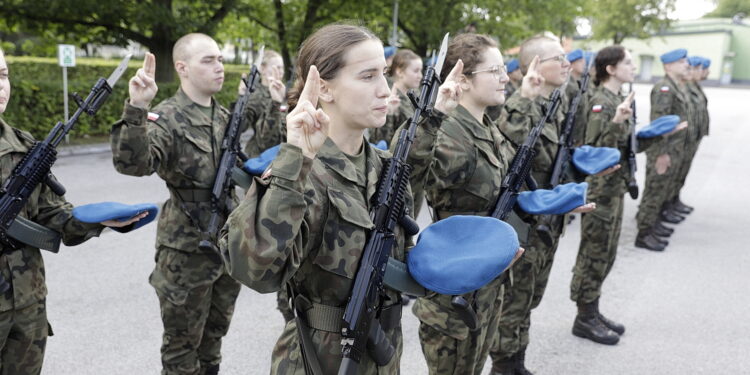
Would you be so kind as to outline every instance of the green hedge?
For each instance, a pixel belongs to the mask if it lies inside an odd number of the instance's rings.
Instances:
[[[11,96],[7,109],[1,117],[12,126],[31,132],[38,139],[45,137],[56,122],[64,120],[62,77],[62,68],[57,65],[57,60],[50,58],[18,57],[7,56],[11,85]],[[122,113],[123,104],[128,96],[127,82],[143,63],[139,61],[131,61],[128,69],[118,82],[113,92],[94,118],[84,114],[70,133],[72,138],[82,137],[90,135],[108,135],[111,124],[119,119]],[[84,59],[78,58],[76,67],[68,68],[68,89],[70,93],[78,91],[82,98],[86,96],[99,77],[107,78],[120,61],[99,59]],[[236,90],[241,72],[245,72],[248,67],[225,65],[225,83],[221,92],[216,95],[219,102],[226,106],[236,99]],[[152,104],[156,104],[174,94],[179,87],[179,83],[159,83],[159,92]],[[70,115],[78,108],[73,101],[69,100]]]

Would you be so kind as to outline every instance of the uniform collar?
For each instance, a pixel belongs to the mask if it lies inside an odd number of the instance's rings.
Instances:
[[[493,140],[489,132],[489,127],[487,124],[478,122],[464,106],[459,105],[452,116],[467,130],[476,138],[486,140],[492,142]],[[486,113],[483,118],[484,122],[489,122]]]
[[[0,119],[0,156],[13,152],[28,152],[29,147],[20,140],[17,135],[14,129],[9,125],[2,119]]]
[[[176,104],[179,108],[183,108],[187,113],[190,118],[196,118],[202,120],[196,123],[190,121],[191,125],[196,126],[212,126],[213,121],[217,116],[221,116],[221,109],[214,97],[212,97],[211,103],[213,110],[214,119],[212,119],[205,115],[201,109],[201,106],[195,103],[180,87],[175,95]]]
[[[382,164],[379,157],[376,153],[363,137],[363,139],[366,156],[366,181],[370,182],[363,186],[357,175],[356,167],[331,139],[328,137],[317,153],[317,157],[326,167],[346,180],[362,188],[367,188],[368,197],[374,194],[375,185],[374,183],[379,177],[377,172]]]

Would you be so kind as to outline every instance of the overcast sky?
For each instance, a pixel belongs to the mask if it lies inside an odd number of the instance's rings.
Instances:
[[[673,18],[684,20],[696,19],[713,10],[716,6],[712,0],[676,0],[676,10],[672,14]]]

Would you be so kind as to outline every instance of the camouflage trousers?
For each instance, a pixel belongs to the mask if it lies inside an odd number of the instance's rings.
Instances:
[[[646,176],[644,189],[636,219],[639,230],[645,230],[650,228],[656,224],[659,219],[660,213],[665,202],[673,196],[672,190],[675,186],[674,182],[677,169],[675,165],[679,165],[679,161],[678,154],[670,152],[670,157],[673,163],[664,174],[659,175],[656,170],[655,165],[658,154],[647,152]]]
[[[467,301],[473,305],[477,315],[479,326],[476,331],[470,332],[464,321],[460,319],[450,303],[452,296],[436,294],[420,298],[414,304],[413,311],[420,320],[419,335],[423,353],[427,363],[430,375],[456,375],[481,374],[497,330],[503,303],[504,288],[502,279],[499,278],[475,292],[464,295]]]
[[[286,322],[293,320],[295,316],[292,308],[288,291],[286,288],[282,288],[277,294],[277,308],[282,314]]]
[[[615,261],[622,223],[624,195],[618,196],[602,196],[590,199],[597,203],[597,209],[590,213],[582,214],[581,229],[581,240],[571,283],[571,299],[579,304],[584,304],[593,302],[600,297],[602,285]]]
[[[186,252],[161,246],[157,250],[155,268],[150,277],[150,283],[155,289],[159,299],[164,330],[161,351],[163,369],[161,374],[202,374],[209,368],[221,362],[221,340],[227,333],[233,313],[236,299],[241,285],[228,275],[218,254],[195,252]]]
[[[552,246],[547,246],[541,239],[536,231],[532,230],[527,244],[522,244],[525,250],[524,254],[513,266],[510,273],[511,285],[507,290],[503,300],[505,300],[499,325],[490,354],[493,362],[493,367],[496,371],[515,354],[525,349],[529,343],[530,317],[531,311],[540,304],[546,288],[555,255],[559,242],[559,234],[553,236],[554,240]]]
[[[0,375],[23,375],[40,374],[42,367],[47,337],[53,335],[47,320],[45,299],[24,308],[0,312]]]
[[[685,183],[700,143],[700,140],[697,140],[686,143],[682,160],[676,171],[676,176],[672,190],[673,194],[669,199],[671,200],[679,197],[680,192]]]

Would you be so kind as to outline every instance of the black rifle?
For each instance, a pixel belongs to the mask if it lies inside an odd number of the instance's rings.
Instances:
[[[342,360],[339,370],[339,375],[352,375],[357,373],[359,363],[368,346],[374,349],[370,351],[375,362],[382,366],[390,360],[396,350],[384,335],[378,319],[380,308],[385,301],[385,288],[383,278],[390,253],[396,241],[394,232],[396,225],[400,224],[408,235],[416,235],[419,230],[417,223],[407,215],[405,204],[405,194],[409,184],[409,176],[412,168],[406,161],[415,136],[416,129],[422,117],[430,114],[433,104],[433,92],[437,92],[440,82],[439,78],[447,51],[448,33],[443,40],[436,64],[428,67],[422,81],[419,99],[412,99],[416,104],[414,115],[409,121],[409,126],[400,132],[399,138],[392,158],[387,159],[380,174],[376,193],[373,197],[370,213],[374,226],[369,235],[355,279],[353,288],[343,316],[342,341]]]
[[[627,152],[629,167],[629,171],[628,192],[632,199],[637,199],[639,194],[639,188],[636,179],[636,173],[637,169],[636,160],[636,156],[638,145],[636,134],[636,126],[637,122],[636,109],[636,104],[635,99],[631,102],[632,118],[632,123],[630,126],[630,134]],[[630,90],[632,93],[632,82],[630,85]]]
[[[536,154],[534,146],[542,131],[545,125],[556,112],[561,100],[560,89],[555,89],[551,95],[543,116],[533,128],[522,145],[518,149],[508,171],[501,184],[500,194],[494,208],[489,215],[504,221],[508,216],[515,205],[517,198],[524,183],[526,183],[530,190],[534,190],[538,187],[536,183],[530,175],[533,160]]]
[[[55,163],[57,156],[56,148],[70,131],[83,113],[94,116],[109,96],[115,84],[125,71],[132,55],[127,55],[113,72],[108,79],[100,78],[93,87],[87,97],[83,99],[76,93],[72,94],[73,99],[79,107],[67,122],[58,122],[43,141],[36,141],[24,157],[14,168],[10,177],[4,182],[0,191],[0,242],[5,249],[17,249],[24,246],[22,242],[10,236],[8,232],[35,189],[41,183],[45,183],[56,195],[63,196],[66,190],[51,174],[51,166]],[[8,282],[0,277],[0,292],[9,288]]]
[[[220,217],[228,215],[232,208],[232,192],[234,185],[232,178],[232,171],[237,165],[238,160],[245,161],[249,158],[240,149],[239,143],[240,137],[240,126],[242,121],[244,109],[249,97],[255,90],[256,84],[260,77],[259,67],[264,55],[264,47],[261,47],[257,57],[253,62],[248,77],[242,79],[246,88],[245,93],[239,97],[233,108],[221,145],[222,155],[211,192],[210,206],[211,214],[207,228],[203,234],[204,238],[199,242],[199,249],[206,251],[213,250],[219,252],[215,240],[220,224]]]

